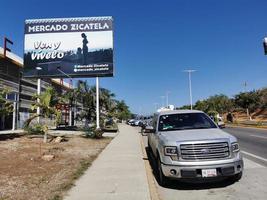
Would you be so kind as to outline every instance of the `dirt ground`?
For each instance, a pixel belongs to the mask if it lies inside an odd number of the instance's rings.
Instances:
[[[111,138],[99,139],[101,140],[83,138],[79,136],[67,138],[67,141],[59,143],[49,142],[51,143],[44,144],[42,138],[29,138],[25,136],[10,138],[0,136],[0,200],[12,199],[19,200],[54,200],[61,199],[62,195],[70,188],[73,183],[92,162],[111,140]],[[50,161],[43,161],[40,156],[48,154],[56,155],[54,159]]]

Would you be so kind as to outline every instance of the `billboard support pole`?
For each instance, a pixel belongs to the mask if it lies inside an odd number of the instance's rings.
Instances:
[[[39,77],[37,80],[37,94],[40,95],[41,91],[41,80]],[[39,115],[40,115],[40,107],[37,107],[37,115]],[[37,122],[39,125],[40,121],[40,117],[38,116],[37,118]],[[37,100],[38,104],[40,101],[39,97]]]
[[[96,128],[99,129],[100,128],[99,121],[99,79],[100,78],[96,77]]]
[[[16,105],[17,107],[16,102],[16,98],[14,103],[13,101],[13,113],[12,126],[12,130],[15,130],[16,128]]]

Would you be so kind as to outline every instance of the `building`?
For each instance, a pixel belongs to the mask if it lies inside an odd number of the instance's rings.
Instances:
[[[13,102],[14,110],[10,115],[6,116],[0,116],[0,130],[2,130],[22,128],[25,121],[30,117],[30,113],[32,113],[31,106],[33,102],[32,98],[37,92],[37,79],[26,79],[22,77],[23,62],[22,58],[12,53],[7,51],[4,57],[4,49],[0,47],[0,90],[6,87],[9,91],[9,93],[6,97],[9,101]],[[59,94],[61,94],[68,90],[72,89],[71,84],[64,82],[59,79],[41,79],[41,91],[43,91],[49,86],[54,87]]]

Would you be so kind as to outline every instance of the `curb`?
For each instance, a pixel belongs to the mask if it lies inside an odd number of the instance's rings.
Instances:
[[[150,164],[148,160],[148,158],[147,154],[145,150],[145,146],[143,140],[142,135],[138,133],[139,134],[140,142],[142,150],[143,158],[146,172],[148,184],[149,185],[150,199],[153,200],[163,200],[160,197],[159,193],[158,193],[154,177],[152,173],[152,170]]]
[[[263,130],[267,130],[267,128],[261,127],[257,127],[242,125],[226,125],[226,128],[236,128],[234,127],[239,128],[245,128],[256,129]]]

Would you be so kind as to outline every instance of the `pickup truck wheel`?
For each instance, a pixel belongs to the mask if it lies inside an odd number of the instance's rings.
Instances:
[[[157,163],[158,177],[158,181],[159,185],[164,187],[165,185],[166,187],[167,180],[167,176],[166,178],[162,171],[160,158],[158,155],[157,159]]]
[[[235,176],[230,177],[230,180],[234,182],[236,182],[240,180],[242,176],[242,172],[239,173],[234,175]]]

